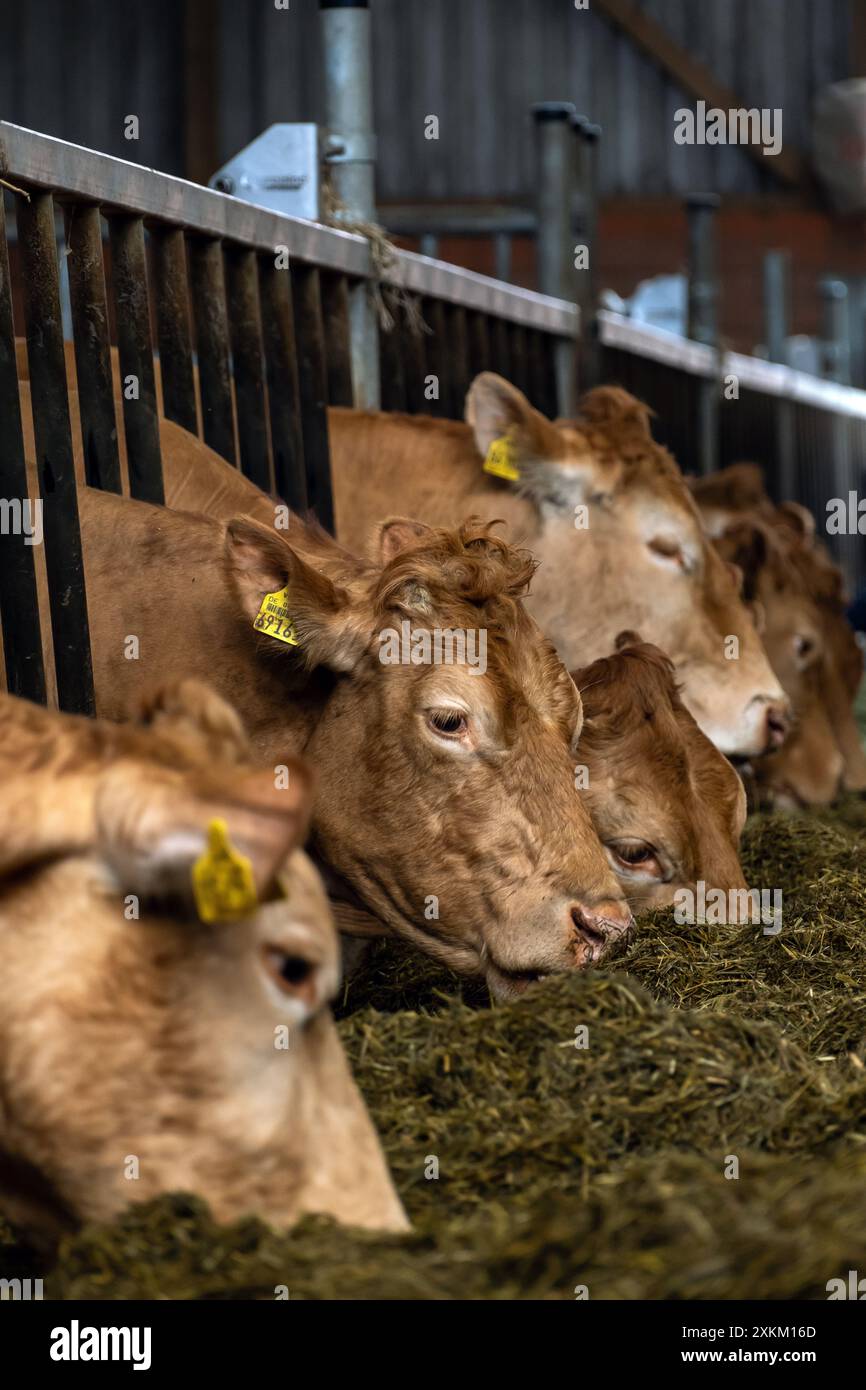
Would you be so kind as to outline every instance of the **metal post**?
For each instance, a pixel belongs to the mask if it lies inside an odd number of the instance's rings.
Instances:
[[[764,313],[767,356],[770,361],[784,364],[787,356],[790,257],[786,251],[772,250],[765,254],[763,264]],[[778,395],[774,400],[776,446],[775,491],[782,501],[795,496],[796,484],[794,419],[791,400]]]
[[[578,299],[581,317],[581,337],[579,355],[579,379],[582,391],[595,385],[601,380],[601,355],[597,320],[598,300],[598,247],[597,228],[599,188],[598,181],[599,144],[602,132],[601,127],[581,115],[575,115],[571,122],[574,138],[574,155],[578,174],[579,202],[577,243],[586,247],[587,265],[577,272]]]
[[[847,284],[835,277],[825,277],[819,283],[824,309],[824,376],[845,385],[850,382],[849,311]],[[833,495],[844,497],[853,484],[851,464],[851,418],[841,414],[828,412],[831,424],[831,466]]]
[[[688,223],[688,337],[714,349],[718,348],[717,293],[714,216],[720,201],[716,194],[692,194],[686,200]],[[704,475],[713,471],[718,467],[719,422],[719,384],[717,371],[712,376],[699,382],[697,419],[699,468]]]
[[[325,76],[325,121],[330,133],[339,142],[340,152],[328,156],[333,190],[341,205],[334,217],[349,222],[373,222],[375,218],[375,137],[373,133],[371,34],[368,0],[320,0]],[[350,321],[354,401],[357,408],[379,408],[380,399],[378,323],[371,287],[363,280],[350,290]]]
[[[575,114],[574,105],[564,102],[542,102],[531,107],[536,126],[537,200],[537,281],[540,292],[574,302],[576,295],[572,209],[574,182],[574,145],[569,121]],[[574,414],[576,390],[576,355],[574,342],[563,339],[558,341],[556,362],[558,409],[562,416]]]
[[[825,358],[824,375],[829,379],[844,384],[850,383],[849,310],[847,285],[839,279],[827,277],[820,281],[820,290],[824,308],[824,322]]]

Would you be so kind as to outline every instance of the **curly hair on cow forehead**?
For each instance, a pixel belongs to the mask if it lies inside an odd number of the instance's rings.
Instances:
[[[384,567],[374,592],[375,599],[385,607],[409,584],[421,586],[442,599],[449,597],[475,604],[482,604],[499,599],[514,601],[524,596],[538,564],[528,551],[514,546],[492,532],[492,528],[503,523],[495,521],[483,523],[477,518],[470,518],[455,529],[434,528],[420,535],[415,543],[398,552]]]

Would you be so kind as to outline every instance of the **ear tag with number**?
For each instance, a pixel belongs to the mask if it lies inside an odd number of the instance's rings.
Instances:
[[[502,479],[513,482],[520,480],[520,474],[515,462],[514,446],[508,437],[502,437],[491,441],[483,467],[484,471]]]
[[[213,819],[208,827],[208,846],[192,867],[192,883],[198,915],[203,922],[208,923],[232,920],[248,915],[258,907],[258,900],[251,862],[231,845],[225,820]]]
[[[254,621],[254,628],[290,646],[299,646],[300,644],[288,610],[288,585],[279,591],[265,595],[258,614]]]

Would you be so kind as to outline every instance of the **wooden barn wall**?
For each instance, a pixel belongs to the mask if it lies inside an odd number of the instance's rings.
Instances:
[[[426,198],[531,198],[533,181],[530,103],[549,98],[570,99],[605,127],[601,190],[608,196],[660,197],[703,185],[748,197],[766,190],[770,182],[741,150],[675,147],[672,137],[674,110],[685,102],[682,93],[598,13],[575,10],[572,0],[372,0],[380,197],[388,201]],[[0,0],[0,116],[175,173],[185,173],[183,74],[184,0]],[[783,108],[785,141],[806,150],[813,95],[825,83],[850,75],[852,0],[643,0],[642,7],[748,105]],[[272,121],[319,118],[321,61],[316,0],[290,0],[289,11],[276,10],[271,0],[215,0],[194,5],[203,22],[218,21],[216,102],[219,160],[226,158]],[[123,139],[123,117],[138,114],[142,133],[137,143]],[[440,118],[440,140],[424,140],[423,118],[432,113]]]

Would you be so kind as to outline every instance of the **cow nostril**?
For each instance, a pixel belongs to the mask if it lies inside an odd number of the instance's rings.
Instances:
[[[594,951],[600,951],[607,945],[607,936],[597,918],[593,917],[582,908],[576,905],[571,910],[572,921],[578,933]]]
[[[313,966],[307,961],[300,957],[290,956],[284,956],[279,974],[290,985],[299,985],[305,982],[312,974]]]
[[[782,706],[770,706],[767,711],[766,717],[768,748],[779,747],[784,740],[788,730],[788,718],[786,712]]]

